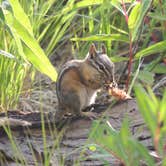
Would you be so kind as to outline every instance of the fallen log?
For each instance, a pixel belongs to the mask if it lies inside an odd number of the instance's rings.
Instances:
[[[56,129],[59,124],[55,124],[54,118],[55,114],[51,112],[50,113],[38,112],[30,112],[12,111],[8,111],[10,112],[0,114],[0,165],[3,165],[5,163],[10,166],[22,164],[27,165],[35,165],[35,163],[42,164],[48,161],[44,158],[48,158],[50,165],[72,165],[78,162],[82,165],[86,166],[95,165],[103,165],[103,162],[98,159],[94,159],[90,157],[92,152],[88,149],[83,150],[84,146],[87,142],[90,129],[92,124],[92,120],[88,119],[75,117],[70,119],[63,122],[63,127]],[[102,111],[99,114],[109,117],[109,121],[113,127],[117,130],[121,129],[122,122],[125,117],[128,117],[130,124],[130,130],[134,138],[138,139],[139,141],[147,147],[153,149],[152,141],[151,136],[140,114],[135,100],[133,99],[117,103],[112,107],[108,107],[108,104],[104,105],[100,105],[96,106],[94,110],[97,112]],[[111,165],[117,165],[118,163],[117,159],[112,156],[112,158],[107,158]],[[43,150],[47,148],[47,152]],[[48,153],[50,156],[48,157]]]

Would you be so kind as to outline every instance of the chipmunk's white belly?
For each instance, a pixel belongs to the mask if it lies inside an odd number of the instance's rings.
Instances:
[[[86,88],[80,93],[81,105],[81,109],[82,109],[96,102],[95,101],[97,95],[97,91],[92,89]]]
[[[87,98],[86,102],[87,100],[86,104],[87,106],[92,104],[96,102],[95,101],[97,94],[97,90],[89,89],[87,89]]]
[[[96,95],[97,97],[97,92],[95,92],[90,96],[88,105],[90,105],[94,103],[95,103]]]

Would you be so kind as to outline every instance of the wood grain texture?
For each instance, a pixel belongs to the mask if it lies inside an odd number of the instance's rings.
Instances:
[[[41,113],[39,112],[24,113],[17,111],[12,111],[7,114],[0,114],[0,132],[1,136],[0,141],[0,165],[7,165],[12,166],[22,164],[20,159],[24,156],[25,161],[25,165],[35,165],[35,161],[39,165],[43,165],[43,159],[44,153],[42,132],[41,117]],[[51,152],[50,165],[55,166],[60,166],[62,165],[71,166],[79,162],[80,165],[85,166],[99,166],[103,165],[103,162],[97,159],[92,159],[91,156],[92,152],[87,148],[85,148],[86,143],[90,143],[88,137],[92,122],[90,119],[80,118],[76,118],[65,124],[61,130],[57,130],[56,125],[54,122],[54,113],[44,113],[43,116],[45,120],[46,146],[49,152]],[[109,120],[112,126],[117,130],[121,129],[122,122],[125,117],[129,118],[130,126],[130,130],[134,138],[138,139],[142,144],[151,149],[153,149],[152,143],[151,136],[138,110],[136,102],[133,98],[132,100],[125,101],[118,103],[112,107],[108,107],[104,112],[102,110],[100,114],[104,114],[109,117]],[[18,147],[19,150],[15,150],[12,146],[9,138],[4,130],[3,125],[10,122],[12,118],[11,124],[12,133],[12,138]],[[111,157],[105,159],[109,161],[110,165],[119,165],[118,159]],[[4,118],[8,118],[8,122],[4,122]],[[19,123],[12,124],[14,120]],[[15,162],[17,159],[17,163]]]

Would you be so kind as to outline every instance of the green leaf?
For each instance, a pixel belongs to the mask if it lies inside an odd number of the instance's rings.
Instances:
[[[3,11],[1,7],[0,8],[0,19],[3,23],[5,20],[5,19]]]
[[[111,35],[103,34],[97,34],[99,35],[95,35],[81,38],[73,38],[70,40],[75,41],[112,41],[112,40],[116,41],[120,41],[127,42],[128,44],[129,40],[128,37],[126,35],[116,34],[109,34]]]
[[[163,121],[164,120],[166,121],[166,89],[164,90],[163,97],[160,103],[160,121]],[[166,124],[164,123],[164,124]],[[166,125],[165,126],[166,126]]]
[[[148,71],[142,70],[144,71],[140,71],[137,78],[141,80],[143,82],[149,85],[152,85],[154,81],[154,73],[152,73]]]
[[[166,21],[166,15],[161,14],[163,15],[161,15],[158,11],[157,13],[151,13],[147,16],[150,16],[152,18],[163,21]]]
[[[118,56],[114,56],[110,58],[112,62],[116,62],[114,63],[119,62],[128,61],[130,59],[127,57],[122,57]]]
[[[87,0],[83,0],[81,1],[76,3],[73,8],[79,9],[77,8],[82,8],[94,5],[99,5],[103,3],[103,0],[90,0],[92,1]]]
[[[111,2],[112,6],[113,6],[119,10],[124,16],[126,14],[124,12],[121,4],[120,1],[116,0],[111,0]]]
[[[141,86],[142,85],[136,85],[134,88],[136,96],[137,102],[139,107],[139,111],[140,111],[143,117],[151,132],[154,138],[155,135],[155,133],[157,126],[157,107],[156,102],[155,104],[149,95],[148,97],[148,95],[145,91]]]
[[[121,29],[116,26],[110,25],[110,29],[111,28],[118,32],[123,34],[128,35],[128,32],[125,31]]]
[[[17,31],[12,31],[13,38],[15,39],[16,47],[17,45],[18,52],[22,57],[27,64],[29,63],[23,50],[22,42],[17,33],[15,32]]]
[[[142,50],[135,55],[135,58],[138,59],[141,57],[143,57],[153,54],[162,52],[166,50],[166,40],[159,42],[150,46],[149,47]]]
[[[138,21],[136,18],[136,17],[140,11],[141,10],[140,7],[141,9],[141,4],[139,3],[137,3],[133,8],[129,16],[128,25],[129,29],[132,31],[133,31],[136,25],[135,25]]]
[[[164,64],[158,64],[153,68],[152,72],[160,74],[165,74],[166,72],[166,65]]]
[[[141,28],[142,25],[145,17],[148,11],[151,6],[152,0],[145,0],[147,1],[142,1],[136,4],[134,8],[132,10],[129,16],[128,22],[128,26],[130,31],[132,35],[132,41],[135,41],[139,35]]]
[[[38,43],[25,27],[14,17],[9,13],[5,15],[6,21],[7,19],[7,24],[12,32],[17,33],[17,34],[19,37],[25,44],[26,45],[24,49],[25,49],[26,53],[25,54],[27,59],[40,71],[47,75],[53,80],[55,81],[57,76],[57,74],[54,67],[51,64],[49,60],[46,56],[44,52],[41,48]]]
[[[73,10],[79,10],[77,9],[88,7],[94,5],[99,5],[103,3],[103,0],[90,0],[92,1],[87,0],[83,0],[78,2],[74,4],[74,0],[70,0],[69,2],[68,0],[68,4],[64,9],[63,7],[62,13],[66,13]]]
[[[103,148],[103,153],[99,152],[102,154],[106,154],[104,155],[108,156],[108,152],[109,153],[115,157],[116,159],[116,157],[122,161],[125,165],[139,165],[140,162],[143,158],[147,165],[152,165],[154,166],[154,161],[150,155],[149,154],[148,150],[141,144],[137,141],[132,138],[130,133],[129,130],[129,125],[127,121],[124,121],[124,122],[120,131],[121,132],[118,132],[114,129],[112,128],[111,124],[107,121],[101,120],[103,121],[94,121],[94,123],[93,123],[90,135],[90,139],[96,144],[102,148]]]
[[[18,0],[9,0],[13,10],[14,16],[23,27],[24,25],[24,29],[25,27],[26,29],[33,37],[33,31],[28,17],[25,13]]]
[[[93,124],[92,130],[91,133],[92,133],[90,137],[96,144],[101,146],[104,149],[109,152],[109,150],[114,152],[116,155],[117,156],[122,159],[122,158],[125,159],[126,157],[125,153],[125,149],[122,147],[120,139],[118,132],[113,129],[111,125],[111,128],[108,123],[104,122],[100,123],[99,121],[95,121]],[[114,146],[115,145],[117,146]]]

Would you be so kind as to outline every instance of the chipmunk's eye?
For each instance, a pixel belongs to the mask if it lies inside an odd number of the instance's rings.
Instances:
[[[99,65],[99,68],[102,70],[105,68],[101,65]]]

